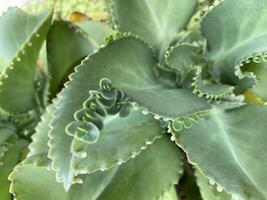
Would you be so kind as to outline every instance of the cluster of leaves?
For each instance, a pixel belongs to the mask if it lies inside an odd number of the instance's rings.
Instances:
[[[0,106],[1,110],[0,127],[0,200],[8,200],[14,198],[20,200],[113,200],[137,200],[176,200],[178,196],[174,186],[180,182],[177,192],[180,198],[212,200],[263,200],[267,199],[266,171],[267,155],[264,151],[267,143],[267,108],[266,104],[267,64],[267,0],[226,0],[222,1],[172,0],[141,0],[137,1],[111,0],[109,7],[113,28],[100,22],[87,20],[79,22],[72,22],[53,17],[53,11],[45,11],[37,15],[30,15],[17,8],[9,9],[0,19]],[[193,167],[189,167],[188,161]]]

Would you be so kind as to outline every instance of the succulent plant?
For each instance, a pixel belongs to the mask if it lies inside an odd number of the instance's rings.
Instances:
[[[32,15],[13,7],[0,17],[0,109],[0,199],[35,200],[154,200],[196,199],[213,200],[267,200],[266,168],[267,158],[266,150],[267,138],[267,91],[267,0],[235,0],[213,1],[181,0],[140,0],[136,1],[110,0],[108,6],[111,20],[109,24],[88,20],[73,22],[54,17],[52,10],[44,11],[37,15]]]

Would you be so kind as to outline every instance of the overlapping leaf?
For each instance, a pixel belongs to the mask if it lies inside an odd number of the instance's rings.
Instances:
[[[47,144],[49,140],[48,133],[50,130],[49,123],[51,122],[52,118],[52,113],[54,112],[55,108],[53,104],[52,104],[47,107],[46,112],[42,115],[41,120],[36,127],[35,130],[36,131],[32,137],[32,141],[30,145],[29,146],[29,152],[27,156],[28,158],[31,157],[36,157],[37,161],[39,160],[38,158],[39,156],[44,157],[42,156],[46,157],[48,153],[49,148]]]
[[[131,98],[145,108],[151,108],[151,112],[167,118],[177,118],[185,116],[208,109],[209,107],[204,101],[193,96],[190,91],[165,89],[158,85],[156,81],[152,70],[155,63],[150,49],[142,42],[134,37],[124,37],[109,43],[105,48],[101,48],[97,53],[93,54],[80,65],[76,68],[76,72],[70,76],[71,81],[66,84],[66,87],[59,96],[56,106],[57,108],[52,125],[50,145],[51,145],[50,155],[53,160],[53,165],[56,170],[58,177],[68,185],[71,184],[73,175],[70,169],[70,161],[73,156],[69,153],[72,137],[65,134],[65,128],[69,123],[73,121],[74,112],[81,108],[83,103],[88,97],[88,91],[98,89],[98,84],[101,78],[107,77],[114,83],[114,87],[121,89]],[[188,103],[192,102],[191,106],[185,106],[184,102]],[[173,102],[172,107],[169,101]],[[177,109],[172,109],[174,105]],[[72,94],[76,94],[74,98]],[[158,106],[160,103],[162,106]]]
[[[196,171],[197,183],[200,189],[201,195],[204,200],[231,200],[231,195],[228,194],[219,187],[217,189],[216,185],[212,185],[209,183],[208,179],[207,179],[203,176],[199,170]],[[213,182],[211,183],[213,184]]]
[[[7,150],[7,151],[3,157],[0,161],[0,186],[1,190],[0,191],[0,199],[3,200],[10,200],[11,198],[11,193],[10,195],[9,190],[10,182],[8,181],[8,177],[11,172],[18,162],[20,161],[23,149],[26,148],[26,147],[28,143],[24,140],[15,140],[9,147]]]
[[[81,176],[83,184],[74,185],[68,193],[64,191],[63,186],[59,183],[56,182],[54,171],[49,171],[44,167],[29,165],[30,164],[18,166],[10,176],[12,183],[11,190],[18,200],[34,200],[37,198],[40,200],[52,200],[56,199],[65,200],[75,200],[78,198],[82,200],[93,200],[97,199],[102,200],[115,200],[125,199],[126,196],[128,200],[136,199],[145,200],[158,199],[169,191],[174,183],[176,183],[178,177],[181,172],[179,153],[174,144],[170,142],[166,136],[164,136],[142,154],[135,159],[119,167],[114,168],[110,171],[102,172],[97,172],[89,175]],[[175,191],[172,190],[169,198],[175,199]],[[162,199],[168,199],[165,195]]]
[[[212,111],[205,119],[188,130],[183,130],[180,134],[176,134],[177,138],[177,143],[187,152],[190,159],[193,163],[196,163],[201,170],[211,181],[218,183],[220,187],[224,188],[233,195],[234,198],[241,199],[254,199],[261,200],[266,199],[267,194],[267,190],[265,182],[266,176],[266,170],[267,156],[263,153],[266,146],[266,128],[267,106],[246,105],[234,109],[226,110],[219,107],[221,106],[214,106]]]
[[[114,31],[107,25],[103,23],[96,21],[91,21],[87,20],[89,21],[85,21],[77,22],[76,25],[78,26],[82,29],[88,34],[90,38],[94,39],[99,45],[99,46],[103,44],[104,44],[105,38],[110,35],[114,34]]]
[[[157,0],[139,0],[130,2],[121,0],[112,0],[111,6],[112,10],[113,19],[119,30],[125,32],[132,32],[147,41],[157,51],[165,51],[168,46],[174,38],[175,35],[180,31],[185,28],[189,20],[193,14],[196,8],[197,2],[196,0],[186,1],[188,0],[169,0],[165,1]]]
[[[99,44],[96,42],[80,29],[73,24],[67,21],[57,20],[53,24],[48,34],[47,41],[47,54],[49,66],[49,72],[50,76],[49,85],[49,91],[55,95],[58,91],[58,90],[64,83],[67,79],[68,75],[72,72],[74,67],[79,64],[81,60],[96,49],[98,48]]]
[[[201,26],[201,30],[208,43],[208,50],[206,55],[211,62],[213,69],[213,74],[215,78],[219,78],[221,76],[226,76],[232,83],[236,83],[243,87],[249,87],[255,83],[255,78],[249,73],[244,73],[240,71],[241,62],[245,62],[247,58],[256,56],[258,54],[266,52],[267,48],[266,42],[267,34],[267,13],[265,12],[267,8],[267,0],[253,0],[249,1],[235,0],[226,0],[208,13],[204,19]],[[242,83],[237,77],[238,76],[243,79]],[[236,71],[236,76],[234,75],[234,71]]]
[[[0,105],[2,109],[12,113],[24,113],[31,109],[35,106],[35,71],[36,63],[42,44],[45,39],[51,23],[52,17],[52,12],[45,12],[37,16],[33,16],[26,13],[17,8],[14,8],[1,17],[0,24],[1,29],[0,32],[0,40],[1,44],[0,53],[1,57],[0,62],[2,69],[0,91],[1,98],[0,99]]]
[[[74,155],[72,159],[72,165],[74,173],[90,173],[97,170],[105,170],[110,168],[115,165],[119,165],[127,161],[131,158],[135,158],[143,150],[156,139],[160,138],[162,133],[162,129],[157,121],[150,115],[143,115],[141,111],[133,111],[126,118],[122,118],[118,115],[112,116],[107,117],[104,121],[104,128],[100,132],[100,137],[97,142],[93,144],[89,144],[81,153],[79,148],[79,144],[75,149],[75,143],[78,141],[73,141],[72,146],[73,153]],[[85,153],[85,157],[81,158],[80,154]],[[76,157],[75,154],[79,154]]]

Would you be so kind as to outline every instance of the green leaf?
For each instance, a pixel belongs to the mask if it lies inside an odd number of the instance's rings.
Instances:
[[[183,29],[184,29],[191,17],[194,13],[197,5],[197,0],[186,1],[188,0],[169,0],[165,1],[157,0],[144,0],[130,1],[132,2],[121,0],[112,0],[111,7],[112,16],[114,21],[120,31],[127,32],[131,32],[139,36],[150,44],[157,51],[165,51],[168,46],[172,41],[177,33]]]
[[[100,79],[104,77],[109,78],[113,83],[115,88],[121,89],[128,96],[145,108],[149,107],[155,114],[169,118],[177,118],[203,111],[208,109],[209,107],[204,100],[196,97],[190,91],[165,89],[158,85],[153,73],[153,69],[155,62],[153,58],[153,54],[146,44],[131,36],[123,36],[122,38],[111,41],[105,48],[100,48],[98,52],[92,54],[87,58],[76,68],[74,73],[70,76],[71,81],[66,84],[66,88],[60,93],[56,104],[57,110],[52,124],[53,128],[50,135],[51,138],[50,143],[51,147],[50,151],[50,155],[53,160],[53,166],[57,171],[58,178],[63,181],[68,185],[71,184],[73,175],[70,168],[70,161],[72,157],[71,153],[69,152],[72,138],[66,134],[65,127],[74,120],[74,113],[78,110],[82,108],[82,104],[87,100],[89,91],[98,89]],[[171,107],[170,101],[173,103]],[[193,102],[191,106],[189,102]],[[151,102],[154,107],[151,107]],[[159,108],[159,102],[161,105]],[[179,96],[181,94],[184,96]]]
[[[82,29],[88,34],[90,38],[94,39],[99,46],[103,44],[104,44],[105,39],[106,37],[115,33],[111,28],[104,23],[103,23],[96,21],[87,20],[85,21],[77,22],[76,25],[78,26]]]
[[[1,164],[1,160],[5,154],[13,144],[15,139],[17,139],[17,134],[16,136],[17,129],[15,125],[7,120],[1,119],[0,122],[0,162]]]
[[[79,147],[80,144],[74,139],[72,143],[72,151],[73,155],[72,162],[73,171],[76,173],[91,173],[98,170],[106,170],[113,167],[115,165],[120,165],[125,162],[132,158],[134,158],[144,150],[148,145],[153,143],[154,141],[162,136],[162,129],[160,126],[159,122],[154,119],[152,115],[144,115],[139,111],[132,111],[128,117],[122,118],[118,115],[112,116],[108,116],[104,121],[104,128],[100,132],[100,137],[96,143],[87,145],[87,146],[82,152]],[[84,153],[85,156],[81,158]]]
[[[47,37],[47,54],[49,66],[49,72],[50,76],[49,83],[49,90],[54,96],[67,80],[68,75],[72,72],[74,67],[79,64],[82,59],[91,53],[100,45],[80,29],[80,28],[73,24],[69,22],[60,20],[55,20],[50,30]]]
[[[20,166],[17,166],[11,174],[10,173],[9,179],[11,182],[10,191],[16,199],[23,200],[36,200],[34,199],[43,200],[67,200],[67,193],[65,193],[63,188],[61,184],[56,182],[54,174],[52,171],[48,171],[47,168],[38,166],[30,165],[24,165]]]
[[[0,41],[1,43],[0,54],[3,58],[0,58],[1,64],[3,70],[0,79],[1,84],[0,87],[0,104],[1,108],[10,113],[24,113],[34,108],[35,104],[35,81],[36,63],[42,44],[45,39],[51,23],[52,17],[52,12],[45,12],[37,16],[33,16],[26,13],[17,8],[12,8],[0,19]]]
[[[180,44],[179,42],[177,45],[170,47],[170,49],[166,52],[165,57],[165,61],[168,66],[169,67],[174,70],[181,73],[184,73],[192,68],[195,64],[193,57],[197,52],[199,49],[200,48],[196,45],[184,43]]]
[[[196,174],[197,179],[197,183],[200,189],[200,190],[203,200],[231,200],[231,195],[227,194],[225,191],[221,191],[221,188],[218,188],[217,190],[216,186],[210,184],[208,180],[203,176],[199,170],[196,170],[195,174]]]
[[[208,116],[202,121],[195,125],[190,129],[184,130],[177,134],[175,134],[177,138],[177,142],[187,153],[191,162],[197,164],[201,171],[209,178],[210,182],[216,182],[221,187],[232,194],[236,199],[266,199],[267,195],[267,190],[265,182],[266,178],[266,170],[267,156],[263,152],[266,146],[267,137],[266,132],[266,125],[265,121],[267,116],[267,106],[249,105],[240,106],[238,108],[227,110],[218,105],[214,107]]]
[[[193,95],[192,91],[188,89],[167,89],[159,87],[154,87],[156,88],[150,87],[152,88],[136,89],[124,89],[124,91],[127,91],[129,95],[132,94],[132,98],[139,106],[143,108],[145,113],[149,112],[155,115],[155,118],[162,118],[165,120],[174,120],[191,116],[200,113],[208,111],[210,108],[208,104],[206,103],[205,99],[199,98],[195,95]]]
[[[180,161],[179,151],[174,144],[170,142],[167,136],[165,136],[153,144],[138,157],[124,164],[109,171],[103,172],[97,172],[89,175],[79,176],[83,180],[83,184],[79,184],[72,186],[69,192],[65,192],[62,185],[56,182],[54,171],[49,171],[44,167],[29,165],[20,165],[13,171],[9,178],[12,182],[11,191],[18,200],[34,200],[38,197],[38,200],[52,200],[56,199],[63,200],[93,200],[97,199],[102,200],[108,199],[109,200],[119,200],[127,198],[127,200],[137,199],[144,200],[158,199],[169,191],[177,181],[182,169]],[[163,199],[175,199],[176,193],[172,188],[170,196],[165,195]]]
[[[128,200],[136,200],[134,199],[146,200],[157,199],[161,196],[166,192],[170,190],[173,185],[177,183],[179,175],[182,173],[182,167],[181,167],[179,150],[175,146],[166,136],[165,136],[157,141],[140,155],[136,158],[131,160],[127,163],[121,166],[116,174],[108,186],[100,196],[98,200],[124,200],[126,196]]]
[[[45,113],[41,116],[41,120],[38,124],[35,129],[35,132],[32,137],[32,142],[29,146],[29,152],[27,156],[27,158],[35,156],[35,157],[42,156],[47,156],[49,148],[47,144],[49,140],[48,133],[50,130],[49,123],[51,122],[52,118],[52,114],[55,110],[55,108],[53,104],[52,104],[48,106]]]
[[[193,77],[193,81],[191,85],[194,88],[193,93],[198,94],[198,96],[205,96],[206,99],[209,99],[216,100],[216,99],[224,97],[233,93],[234,87],[229,85],[224,84],[214,83],[209,80],[203,80],[202,75],[202,67],[198,66],[196,66],[194,67],[195,77]]]
[[[10,183],[8,180],[8,176],[16,165],[20,160],[21,156],[21,151],[27,146],[27,142],[24,140],[16,140],[10,147],[7,151],[4,156],[1,160],[0,167],[0,184],[1,188],[0,193],[0,199],[3,200],[10,200],[11,198],[11,196],[9,192],[9,187]]]
[[[226,0],[208,13],[206,17],[202,20],[201,29],[203,36],[207,39],[208,45],[208,50],[206,55],[212,64],[214,78],[219,78],[219,76],[225,76],[233,82],[245,87],[248,87],[255,83],[255,78],[250,74],[244,73],[246,74],[241,73],[239,69],[243,62],[245,62],[247,58],[252,57],[259,53],[260,54],[267,51],[267,28],[265,25],[267,22],[267,13],[265,12],[267,8],[267,0],[253,0],[249,1],[237,0]],[[234,71],[239,78],[244,79],[241,83],[238,78],[234,75]],[[250,14],[243,14],[248,13]]]

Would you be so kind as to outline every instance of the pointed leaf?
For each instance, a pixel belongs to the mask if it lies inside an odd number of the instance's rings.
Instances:
[[[8,112],[15,113],[23,113],[33,109],[36,103],[35,100],[35,72],[36,63],[42,44],[45,39],[51,23],[52,17],[52,12],[45,12],[36,17],[25,13],[17,8],[13,8],[6,13],[0,20],[0,37],[1,47],[0,54],[4,56],[4,61],[1,65],[5,67],[0,78],[1,85],[0,86],[0,104],[1,108]],[[5,54],[1,52],[5,50]]]
[[[54,96],[67,80],[68,75],[72,72],[74,67],[79,64],[82,59],[91,53],[98,48],[98,44],[85,33],[81,29],[75,25],[69,22],[60,20],[55,20],[48,34],[47,39],[47,54],[49,66],[49,72],[50,76],[49,83],[49,90]]]
[[[77,25],[86,32],[89,36],[91,38],[96,41],[96,42],[99,46],[103,44],[104,44],[105,38],[110,35],[114,34],[114,30],[112,30],[109,26],[104,23],[103,23],[96,21],[86,20],[88,21],[82,21],[75,24]]]

